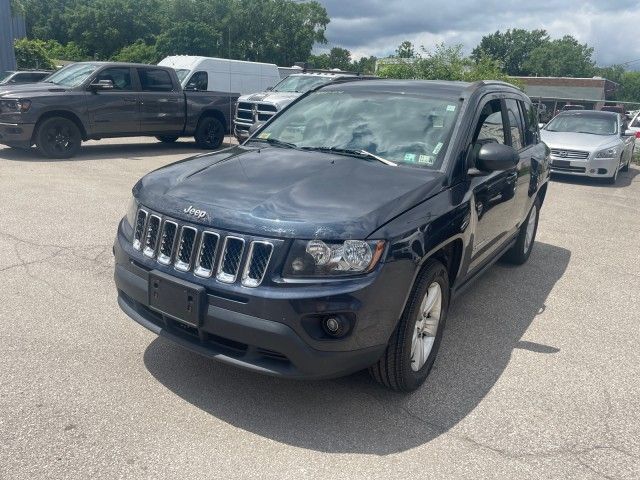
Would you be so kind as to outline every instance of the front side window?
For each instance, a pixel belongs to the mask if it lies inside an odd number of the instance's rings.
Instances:
[[[408,166],[436,169],[441,168],[445,152],[457,114],[459,103],[456,98],[433,98],[424,96],[390,92],[321,90],[292,105],[256,136],[255,140],[288,142],[293,148],[361,152],[373,154],[385,160]]]
[[[63,68],[49,77],[47,78],[47,82],[66,87],[75,87],[83,84],[101,65],[88,63],[79,63],[77,64],[72,64]]]
[[[173,84],[170,75],[166,70],[156,69],[141,69],[138,70],[140,81],[142,91],[173,91]]]
[[[539,135],[538,130],[539,119],[537,110],[535,105],[530,104],[525,102],[520,102],[520,106],[522,107],[525,121],[525,142],[527,146],[537,144]]]
[[[511,136],[512,147],[518,150],[524,149],[523,135],[524,129],[523,120],[516,100],[512,99],[507,99],[505,102],[507,110],[507,115],[508,117]]]
[[[556,117],[545,126],[545,130],[552,132],[564,132],[579,133],[599,135],[615,135],[618,131],[618,121],[616,115],[596,115],[592,115],[570,114],[568,115],[559,115]]]
[[[195,73],[194,73],[187,83],[186,88],[201,91],[208,91],[208,76],[207,72],[200,71]]]
[[[301,76],[293,75],[284,79],[275,86],[273,90],[277,92],[291,92],[304,93],[316,87],[329,83],[332,78],[324,76]]]
[[[123,91],[129,91],[133,90],[131,78],[131,72],[129,68],[121,68],[109,68],[102,71],[96,76],[95,81],[98,82],[102,80],[110,80],[113,84],[114,90]]]
[[[506,144],[505,129],[503,123],[501,104],[500,100],[493,100],[485,104],[482,108],[474,140],[474,143],[482,144],[489,143],[495,143]]]

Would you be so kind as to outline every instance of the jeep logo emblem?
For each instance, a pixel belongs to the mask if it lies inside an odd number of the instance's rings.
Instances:
[[[182,211],[186,214],[191,215],[199,219],[200,219],[204,218],[207,214],[207,212],[203,210],[197,209],[192,206],[190,206],[186,208]]]

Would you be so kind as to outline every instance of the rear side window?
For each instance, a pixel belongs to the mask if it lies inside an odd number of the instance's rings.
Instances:
[[[190,89],[194,89],[200,91],[208,91],[208,76],[207,72],[200,71],[193,74],[193,75],[188,82],[186,88]]]
[[[524,120],[522,117],[517,101],[513,99],[506,99],[505,101],[507,110],[507,114],[509,122],[509,130],[510,128],[512,146],[517,150],[522,150],[524,147]]]
[[[141,69],[143,70],[138,70],[142,91],[173,91],[173,84],[170,75],[166,70],[156,69]]]

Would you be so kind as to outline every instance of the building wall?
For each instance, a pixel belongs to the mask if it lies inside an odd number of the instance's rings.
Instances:
[[[12,17],[11,11],[10,0],[0,0],[0,74],[7,70],[12,70],[16,68],[16,64],[13,46],[14,39],[18,38],[22,38],[26,36],[26,30],[24,18],[20,17]]]

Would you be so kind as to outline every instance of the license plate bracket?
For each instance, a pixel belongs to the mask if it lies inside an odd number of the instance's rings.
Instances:
[[[206,298],[205,288],[197,285],[156,271],[149,272],[149,307],[174,319],[195,327],[200,325],[203,308],[203,303]]]
[[[569,167],[571,166],[571,162],[566,160],[553,160],[552,162],[552,166],[563,167]]]

